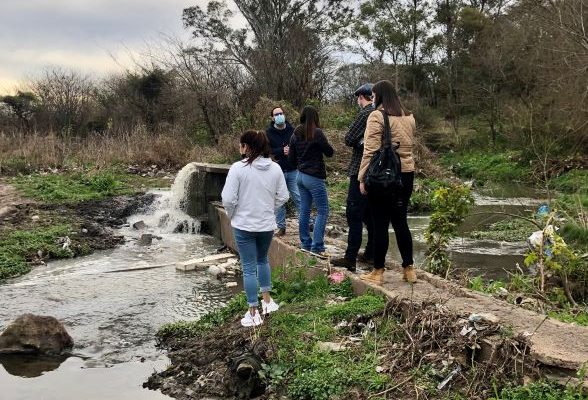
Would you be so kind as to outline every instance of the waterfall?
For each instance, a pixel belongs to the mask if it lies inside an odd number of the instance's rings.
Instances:
[[[200,221],[190,216],[185,212],[191,176],[197,171],[196,167],[193,162],[183,167],[178,173],[170,190],[168,191],[156,191],[157,197],[147,211],[143,214],[134,216],[128,219],[131,224],[142,220],[149,228],[157,232],[164,233],[198,233],[200,230]]]

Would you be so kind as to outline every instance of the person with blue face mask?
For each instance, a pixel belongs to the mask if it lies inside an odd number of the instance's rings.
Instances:
[[[293,202],[297,213],[299,213],[300,207],[300,196],[297,184],[298,171],[288,160],[290,140],[294,131],[293,127],[286,119],[285,113],[281,107],[276,107],[272,109],[270,114],[272,119],[270,126],[265,130],[270,143],[272,156],[282,169],[290,196],[290,198]],[[276,221],[278,229],[276,236],[284,236],[286,232],[286,208],[283,206],[276,211]]]

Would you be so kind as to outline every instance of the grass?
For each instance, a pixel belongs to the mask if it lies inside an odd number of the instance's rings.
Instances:
[[[349,178],[345,176],[345,180],[340,177],[339,179],[329,179],[328,184],[328,193],[329,207],[332,212],[336,214],[345,214],[347,196],[349,185]]]
[[[563,322],[572,323],[582,326],[588,326],[588,306],[586,306],[585,309],[573,310],[568,309],[552,311],[548,311],[548,315],[552,318],[556,319]]]
[[[547,381],[538,381],[524,386],[508,387],[503,389],[489,400],[584,400],[588,399],[588,395],[583,394],[581,388],[575,388],[570,386],[564,387],[553,382]]]
[[[49,256],[53,258],[66,258],[71,257],[75,254],[73,249],[63,249],[58,242],[59,238],[66,236],[71,233],[73,229],[71,225],[64,224],[47,227],[41,227],[26,231],[20,230],[5,230],[0,232],[0,281],[10,278],[22,275],[29,272],[31,268],[29,261],[37,256],[37,252],[41,251],[44,256]]]
[[[163,340],[171,338],[188,338],[197,337],[209,331],[218,326],[230,321],[240,314],[247,310],[247,301],[243,292],[232,299],[226,306],[207,314],[198,320],[194,321],[179,321],[163,325],[156,334],[157,338]]]
[[[552,179],[550,183],[553,188],[564,193],[572,194],[579,193],[588,194],[588,170],[573,170],[561,175],[556,178]]]
[[[375,372],[379,361],[373,351],[375,340],[373,336],[366,338],[356,346],[349,346],[341,351],[325,351],[319,346],[319,342],[340,342],[336,326],[339,321],[351,321],[360,316],[367,318],[382,312],[385,305],[384,297],[368,294],[353,298],[346,302],[329,305],[325,300],[328,295],[333,293],[332,288],[337,288],[336,293],[347,293],[351,291],[350,282],[345,281],[340,288],[330,285],[325,278],[321,277],[302,285],[299,276],[289,281],[282,281],[277,290],[276,298],[293,301],[273,317],[268,329],[268,340],[278,349],[276,357],[268,368],[272,370],[278,367],[282,370],[287,371],[281,379],[288,382],[282,388],[291,399],[327,400],[333,398],[345,398],[345,394],[353,392],[373,393],[384,388],[390,381],[389,376]],[[301,291],[305,296],[292,296]]]
[[[442,164],[449,168],[461,178],[470,179],[474,179],[477,183],[482,185],[489,181],[496,182],[527,181],[530,179],[531,171],[527,165],[523,165],[520,161],[520,153],[513,151],[509,151],[493,153],[477,151],[475,152],[454,153],[448,152],[441,156]]]
[[[156,178],[148,178],[123,172],[120,168],[113,167],[107,170],[89,170],[81,172],[74,172],[44,175],[40,174],[22,175],[8,180],[26,196],[48,203],[76,203],[91,200],[100,200],[117,195],[134,194],[147,187],[160,186],[169,186],[171,182]]]

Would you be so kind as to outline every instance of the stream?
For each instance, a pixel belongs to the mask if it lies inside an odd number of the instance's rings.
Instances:
[[[176,233],[179,225],[185,233],[197,231],[200,225],[179,210],[188,171],[181,170],[171,190],[154,191],[159,196],[149,211],[129,218],[129,225],[118,232],[126,237],[126,243],[116,249],[98,252],[86,257],[56,261],[0,286],[0,331],[22,313],[54,316],[63,322],[75,342],[72,356],[59,358],[0,356],[0,399],[6,400],[153,399],[168,399],[162,393],[142,389],[142,384],[153,371],[164,369],[168,362],[164,354],[156,348],[154,336],[161,325],[183,319],[194,319],[225,304],[233,296],[222,283],[204,274],[178,272],[173,265],[137,271],[115,272],[124,269],[173,263],[213,253],[222,244],[212,237],[200,234]],[[490,277],[504,276],[504,271],[514,269],[522,260],[525,244],[471,239],[460,237],[451,241],[451,256],[458,268]],[[482,214],[497,211],[526,215],[535,209],[538,202],[531,197],[522,197],[515,192],[499,198],[493,193],[479,192],[476,196],[475,216],[469,217],[461,228],[461,235],[478,228],[480,223],[491,222],[505,217]],[[427,215],[411,215],[409,221],[413,233],[415,261],[419,264],[425,257],[424,231],[430,219]],[[158,236],[150,247],[139,246],[136,240],[142,232],[132,228],[131,224],[141,220],[151,228],[146,231]],[[390,254],[399,260],[392,230]]]

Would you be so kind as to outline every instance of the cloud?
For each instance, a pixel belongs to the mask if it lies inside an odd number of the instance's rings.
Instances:
[[[130,65],[131,60],[130,54],[135,54],[146,47],[146,43],[156,40],[161,33],[188,37],[187,31],[183,29],[181,17],[184,8],[195,5],[206,5],[206,0],[55,0],[28,0],[26,1],[0,1],[0,8],[0,93],[20,80],[39,74],[46,66],[58,66],[72,68],[92,74],[109,72],[120,68],[109,54],[114,54],[120,64]]]

